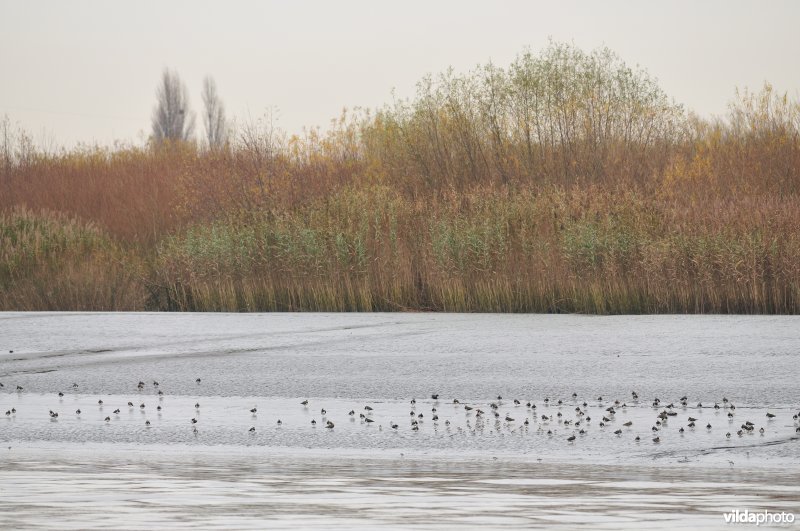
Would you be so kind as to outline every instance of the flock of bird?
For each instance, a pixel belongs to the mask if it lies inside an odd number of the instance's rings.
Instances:
[[[605,401],[602,396],[587,401],[579,399],[576,392],[568,400],[546,398],[538,405],[532,401],[511,400],[506,402],[501,396],[486,403],[462,402],[457,399],[440,400],[438,394],[431,395],[431,400],[418,405],[416,399],[411,399],[407,427],[413,431],[419,431],[428,418],[436,431],[442,424],[449,432],[451,424],[450,418],[439,421],[440,408],[451,407],[448,417],[463,413],[464,427],[473,433],[482,433],[486,430],[528,431],[532,425],[534,430],[550,437],[570,432],[565,441],[573,443],[595,426],[599,429],[611,431],[617,437],[634,435],[637,442],[642,440],[642,426],[634,426],[631,420],[617,422],[617,413],[628,408],[628,404],[619,400]],[[704,428],[710,432],[713,428],[709,420],[704,427],[698,417],[703,410],[712,410],[718,414],[724,412],[727,419],[725,438],[750,436],[758,433],[764,436],[765,428],[748,419],[738,420],[736,406],[726,398],[711,405],[702,404],[690,405],[686,395],[674,402],[664,403],[659,399],[640,401],[638,392],[631,391],[631,407],[650,406],[654,413],[651,426],[645,428],[653,443],[660,443],[662,435],[673,429],[682,434]],[[351,421],[359,420],[362,424],[369,425],[376,422],[375,408],[379,407],[378,403],[365,405],[358,413],[352,408],[347,415]],[[320,424],[332,431],[336,425],[328,416],[325,407],[320,407]],[[197,434],[199,420],[200,402],[194,405],[195,413],[187,422]],[[152,384],[160,401],[155,410],[161,413],[164,394],[159,388],[159,383],[155,380]],[[297,404],[307,414],[314,405],[306,399]],[[795,433],[800,433],[800,411],[793,415]],[[401,430],[401,423],[397,420],[391,420],[386,424],[390,430]],[[767,411],[764,422],[771,423],[778,415]],[[49,413],[50,420],[57,420],[60,413],[51,409]],[[14,417],[17,412],[14,407],[5,412],[6,417]],[[139,392],[145,391],[146,384],[140,380],[136,387]],[[255,405],[248,411],[254,419],[259,412]],[[138,407],[144,414],[148,411],[145,403],[140,401]],[[128,411],[137,408],[133,401],[127,401]],[[117,407],[112,411],[116,417],[121,413],[121,408]],[[311,427],[317,427],[316,417],[310,420]],[[20,394],[25,390],[17,384],[15,391]],[[100,398],[96,404],[102,409],[105,403]],[[109,414],[103,420],[108,423],[114,420]],[[145,427],[151,427],[151,421],[145,418]],[[79,387],[75,382],[72,387],[76,393]],[[75,416],[81,416],[81,409],[76,409]],[[592,411],[601,418],[592,419]],[[255,432],[257,427],[251,426],[248,431]],[[63,398],[64,392],[59,390],[58,397]],[[195,383],[200,384],[202,379],[197,378]],[[460,431],[464,429],[460,425],[455,428]],[[670,424],[680,424],[674,429]],[[276,425],[283,425],[279,418]]]

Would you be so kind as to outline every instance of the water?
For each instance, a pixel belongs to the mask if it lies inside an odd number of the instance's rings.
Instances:
[[[618,317],[413,314],[6,314],[0,318],[0,527],[264,527],[489,527],[725,527],[722,512],[736,509],[800,512],[800,436],[794,416],[800,409],[797,361],[800,348],[800,319],[794,317],[678,316]],[[675,413],[660,425],[657,415],[671,402]],[[736,433],[747,419],[756,425],[752,433]],[[606,411],[618,399],[614,416]]]

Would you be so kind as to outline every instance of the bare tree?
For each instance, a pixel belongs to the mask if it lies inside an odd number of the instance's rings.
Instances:
[[[157,104],[153,112],[152,121],[152,134],[155,141],[160,143],[166,140],[176,140],[187,141],[191,139],[194,131],[195,117],[189,108],[188,91],[176,72],[165,69],[162,75],[161,82],[157,90]]]
[[[202,96],[204,107],[203,119],[206,133],[206,140],[210,149],[215,149],[221,147],[226,143],[228,134],[228,128],[226,120],[224,106],[218,95],[215,82],[212,77],[208,76],[204,79]]]

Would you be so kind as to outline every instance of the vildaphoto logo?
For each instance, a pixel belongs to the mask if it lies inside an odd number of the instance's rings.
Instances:
[[[744,510],[736,510],[723,514],[726,523],[743,523],[759,525],[783,525],[792,524],[796,521],[794,513],[761,511],[762,512],[753,512],[746,509]]]

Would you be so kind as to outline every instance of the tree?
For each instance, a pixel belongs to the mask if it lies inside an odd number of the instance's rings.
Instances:
[[[227,140],[228,130],[225,114],[224,106],[218,95],[215,82],[212,77],[208,76],[204,79],[202,96],[204,107],[203,119],[206,133],[206,140],[210,149],[214,149],[224,146]]]
[[[179,141],[186,141],[191,140],[194,131],[195,117],[189,108],[188,91],[176,72],[165,69],[159,86],[156,93],[157,99],[157,104],[153,112],[152,121],[152,135],[154,140],[160,143],[166,140]]]

